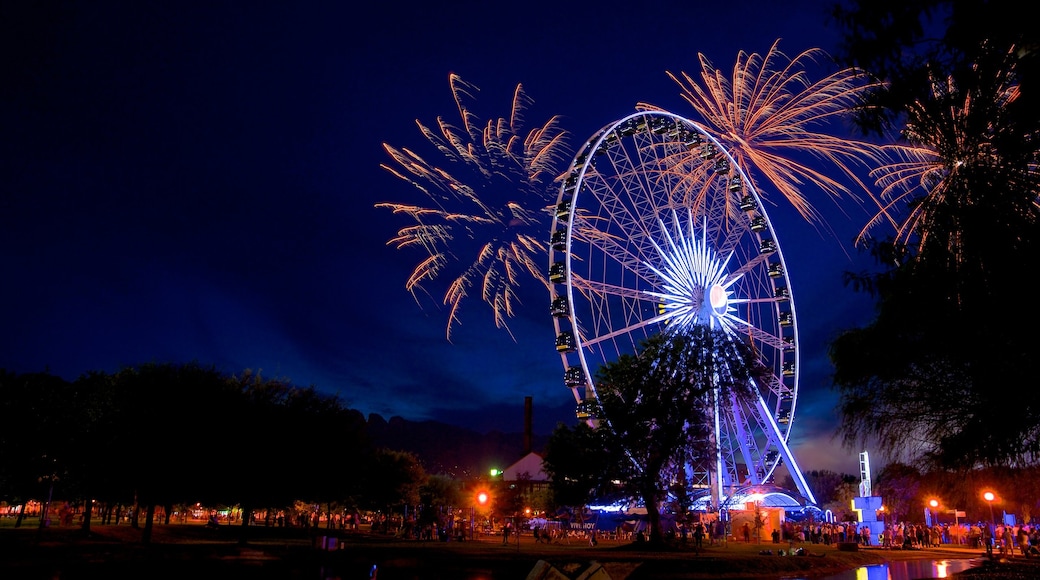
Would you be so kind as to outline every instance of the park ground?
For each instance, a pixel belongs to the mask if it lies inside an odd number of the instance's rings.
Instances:
[[[210,529],[198,524],[155,525],[150,544],[141,543],[141,530],[126,526],[94,526],[88,536],[79,528],[0,527],[0,578],[16,580],[101,578],[112,579],[135,578],[165,579],[186,578],[349,580],[368,578],[374,565],[380,580],[415,579],[488,580],[562,580],[583,577],[598,580],[683,579],[742,579],[817,578],[868,565],[901,560],[977,559],[980,565],[957,576],[969,579],[1040,579],[1040,560],[1015,557],[988,561],[982,551],[950,546],[924,550],[883,550],[875,547],[843,552],[834,546],[803,544],[805,555],[778,555],[788,544],[730,542],[694,548],[692,542],[652,551],[630,541],[602,540],[594,547],[583,541],[549,544],[535,543],[529,534],[504,545],[501,537],[493,536],[446,542],[403,539],[367,532],[332,533],[326,530],[250,527],[244,540],[237,525]]]

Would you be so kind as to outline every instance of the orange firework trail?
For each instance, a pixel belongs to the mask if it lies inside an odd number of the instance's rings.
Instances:
[[[848,198],[861,200],[860,191],[882,208],[880,201],[875,197],[859,175],[885,162],[885,149],[878,145],[829,133],[867,93],[878,85],[857,69],[847,68],[813,82],[805,69],[827,57],[821,49],[809,49],[791,59],[779,50],[777,40],[766,54],[739,52],[730,76],[715,68],[703,54],[698,54],[702,70],[699,79],[685,73],[668,75],[682,87],[682,96],[703,119],[703,128],[722,143],[747,174],[761,195],[766,184],[775,189],[808,221],[821,224],[824,220],[803,192],[808,187],[820,190],[833,199]],[[812,159],[827,161],[849,180],[841,181],[809,164]],[[846,183],[855,184],[855,192]]]
[[[492,307],[496,327],[508,330],[507,319],[514,315],[517,288],[525,273],[549,288],[544,270],[547,257],[546,235],[552,218],[548,210],[555,202],[553,182],[567,155],[566,133],[559,128],[557,116],[523,135],[523,111],[532,103],[519,84],[515,89],[509,117],[482,122],[467,106],[477,88],[453,73],[448,79],[461,119],[457,126],[440,117],[432,127],[416,120],[419,129],[446,168],[431,163],[412,150],[383,145],[394,163],[381,166],[423,193],[423,204],[381,203],[375,205],[410,217],[413,223],[403,228],[387,243],[399,249],[418,248],[424,256],[407,279],[405,288],[418,298],[417,292],[427,292],[426,285],[446,277],[451,277],[442,299],[449,310],[446,333],[450,341],[453,328],[460,323],[460,306],[475,287],[482,301]],[[476,242],[475,251],[464,254],[472,247],[459,238]]]

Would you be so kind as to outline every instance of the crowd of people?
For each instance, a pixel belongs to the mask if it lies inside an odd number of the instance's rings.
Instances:
[[[797,524],[789,522],[784,525],[782,536],[787,541],[828,545],[850,542],[865,546],[876,546],[893,549],[919,549],[952,545],[981,549],[1004,556],[1040,556],[1040,526],[1029,524],[999,524],[975,523],[935,524],[929,526],[924,524],[902,523],[886,524],[876,538],[868,526],[852,522]],[[772,540],[777,543],[781,534],[777,533]]]

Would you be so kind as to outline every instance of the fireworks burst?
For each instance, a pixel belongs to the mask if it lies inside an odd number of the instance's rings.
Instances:
[[[821,49],[809,49],[791,59],[779,50],[777,40],[764,56],[739,52],[730,78],[714,67],[702,53],[698,55],[701,66],[700,83],[687,73],[667,74],[682,87],[682,94],[704,121],[704,129],[720,141],[752,180],[756,190],[762,193],[763,181],[773,187],[808,221],[821,224],[825,221],[802,192],[806,184],[821,190],[833,199],[845,198],[862,199],[849,186],[808,164],[811,158],[827,161],[838,169],[881,208],[880,204],[860,178],[857,169],[863,172],[883,162],[883,149],[877,145],[827,133],[852,107],[859,106],[863,96],[878,85],[856,68],[843,69],[813,83],[806,70],[808,65],[817,63],[827,55]],[[653,109],[652,105],[640,104],[642,108]]]
[[[545,270],[547,247],[545,240],[552,216],[548,211],[555,199],[552,185],[568,153],[565,132],[559,128],[557,116],[523,136],[523,112],[532,102],[519,83],[515,89],[509,117],[482,122],[467,106],[478,89],[453,73],[448,79],[461,121],[457,126],[440,117],[432,127],[416,120],[419,130],[450,169],[429,162],[412,150],[383,144],[394,163],[381,166],[425,194],[424,204],[380,203],[375,205],[410,217],[414,223],[399,230],[388,243],[399,249],[419,248],[424,256],[407,279],[405,288],[417,298],[420,291],[428,293],[426,285],[450,276],[442,301],[449,309],[446,333],[449,341],[454,327],[460,323],[460,307],[473,288],[479,289],[481,299],[492,308],[496,327],[509,331],[507,319],[513,316],[517,300],[517,288],[525,272],[548,288]]]
[[[1005,148],[1014,132],[1009,128],[1010,108],[1020,97],[1014,64],[1005,64],[992,71],[976,65],[974,69],[980,80],[969,90],[961,89],[952,77],[932,79],[929,98],[916,100],[907,109],[907,120],[903,135],[912,146],[899,148],[900,160],[879,167],[871,173],[882,188],[882,197],[888,204],[861,232],[862,238],[889,214],[904,208],[905,217],[896,227],[896,242],[919,253],[928,242],[931,234],[940,234],[943,238],[939,243],[956,262],[963,259],[964,232],[942,230],[943,214],[958,206],[1002,204],[1011,215],[1035,216],[1037,201],[1036,193],[1040,178],[1036,159],[1028,149],[1026,159],[1016,162],[1013,153]],[[981,193],[991,191],[1004,192],[999,201],[981,199]],[[1003,63],[1014,63],[1013,51]],[[942,231],[931,232],[933,226]]]

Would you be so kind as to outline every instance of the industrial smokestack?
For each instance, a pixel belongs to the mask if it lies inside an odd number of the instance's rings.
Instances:
[[[532,452],[533,423],[532,419],[533,413],[532,397],[530,396],[525,397],[524,410],[524,424],[523,447],[523,457]]]

